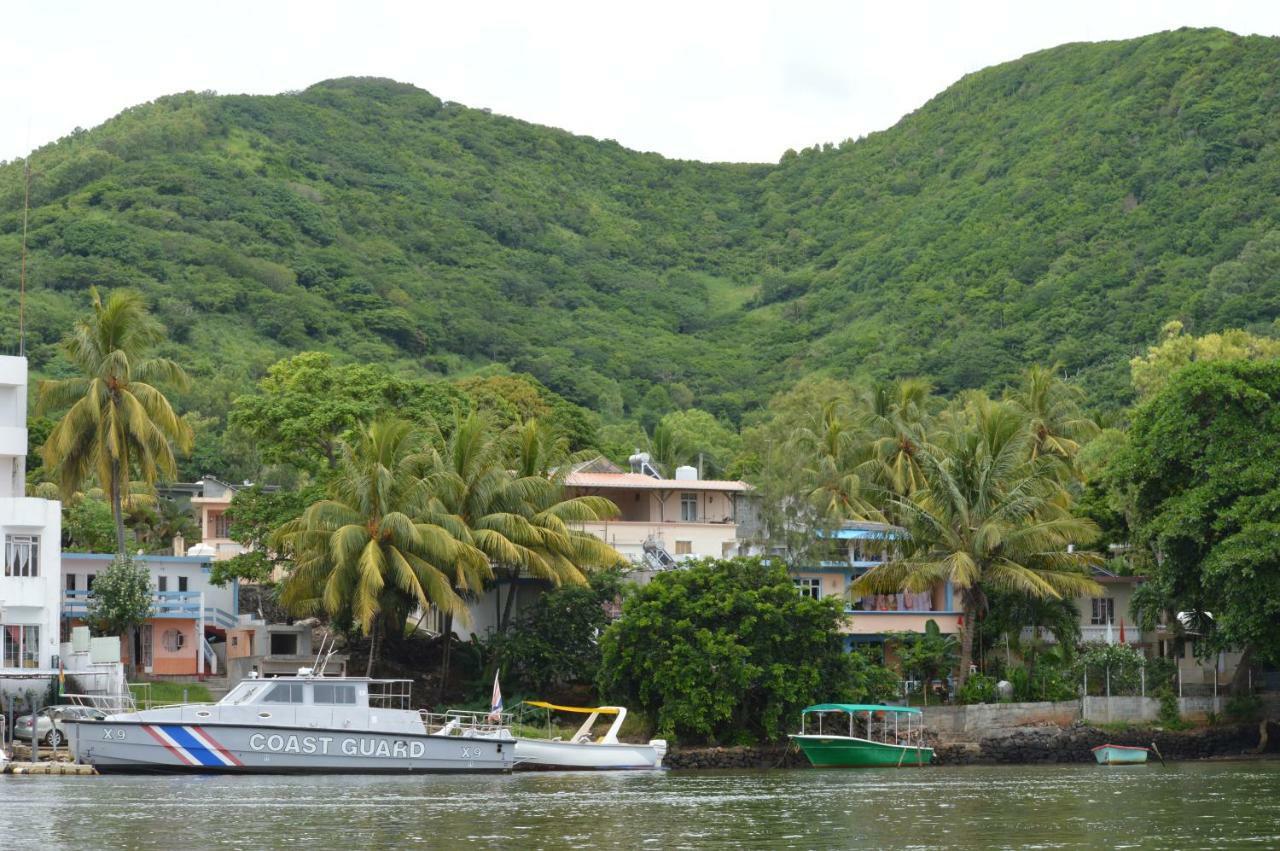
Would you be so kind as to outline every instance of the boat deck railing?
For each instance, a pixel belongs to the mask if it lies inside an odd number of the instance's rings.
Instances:
[[[498,713],[452,710],[439,714],[422,709],[419,713],[426,732],[433,735],[445,735],[463,737],[495,737],[511,729],[513,717],[508,713]]]

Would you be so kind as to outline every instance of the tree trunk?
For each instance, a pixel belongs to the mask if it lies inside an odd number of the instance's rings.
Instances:
[[[111,494],[113,517],[115,525],[117,549],[117,555],[122,559],[126,556],[125,531],[122,503],[121,482],[121,470],[119,460],[111,462],[112,480],[109,484]]]
[[[500,633],[505,634],[509,627],[513,609],[513,603],[518,590],[518,576],[515,571],[511,571],[508,593],[504,609],[499,626]]]
[[[370,638],[370,648],[365,677],[372,677],[373,673],[375,669],[378,651],[378,641],[379,635],[382,629],[382,619],[379,615],[375,620]]]
[[[976,618],[972,607],[966,603],[963,618],[963,625],[961,641],[961,651],[959,665],[959,670],[956,682],[956,689],[958,693],[967,680],[972,662],[973,652],[973,629]]]
[[[444,645],[442,653],[442,670],[437,702],[443,702],[449,678],[451,649],[452,645],[452,635],[453,617],[450,613],[445,619],[443,634]]]

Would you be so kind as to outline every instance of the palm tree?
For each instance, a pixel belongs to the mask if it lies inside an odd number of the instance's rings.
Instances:
[[[930,423],[929,408],[932,387],[921,379],[905,379],[891,383],[877,383],[868,388],[860,400],[865,427],[872,440],[871,458],[867,468],[869,475],[883,486],[900,495],[908,495],[923,485],[923,471],[920,460],[920,451],[927,446]]]
[[[649,450],[652,461],[662,475],[669,479],[674,477],[676,468],[692,460],[695,450],[686,440],[667,423],[659,422],[654,428],[653,436],[649,438]]]
[[[1093,522],[1071,516],[1069,496],[1056,475],[1053,458],[1032,455],[1032,434],[1023,415],[1013,407],[981,398],[970,398],[967,418],[956,417],[935,446],[922,450],[923,487],[908,496],[884,490],[885,510],[900,518],[906,532],[898,553],[889,561],[868,571],[851,585],[851,595],[927,591],[937,583],[949,581],[960,596],[964,618],[958,683],[963,686],[972,660],[975,619],[986,609],[985,588],[1005,590],[1035,597],[1053,598],[1098,592],[1098,585],[1088,576],[1087,567],[1100,561],[1097,554],[1075,551],[1073,545],[1090,543],[1098,534]]]
[[[409,422],[388,417],[358,430],[352,442],[340,441],[337,468],[328,486],[328,498],[310,505],[298,519],[288,523],[272,536],[272,548],[292,551],[296,568],[286,581],[280,601],[296,612],[322,611],[341,619],[347,618],[371,639],[369,673],[376,667],[380,637],[387,627],[400,630],[415,607],[435,607],[449,614],[466,616],[466,605],[455,589],[479,588],[490,575],[487,558],[465,538],[465,529],[453,529],[425,520],[431,496],[420,475],[435,461],[421,436]]]
[[[1066,382],[1059,376],[1057,367],[1050,368],[1034,365],[1023,372],[1018,385],[1006,391],[1005,398],[1025,415],[1032,436],[1030,456],[1050,455],[1069,463],[1079,451],[1081,444],[1099,432],[1098,424],[1083,412],[1084,393],[1080,387]]]
[[[90,287],[93,314],[77,321],[62,347],[80,375],[39,383],[37,413],[68,408],[40,450],[47,468],[56,469],[63,495],[73,494],[93,475],[108,491],[115,521],[118,556],[125,556],[124,501],[128,484],[135,472],[145,483],[153,485],[159,475],[176,476],[174,449],[189,450],[192,437],[190,427],[178,417],[156,383],[185,387],[188,379],[181,367],[169,359],[145,357],[147,350],[164,339],[163,327],[150,316],[140,295],[130,290],[114,290],[103,303],[96,288]]]
[[[870,482],[867,477],[868,445],[865,434],[858,430],[839,400],[829,400],[813,418],[811,422],[797,429],[789,442],[790,449],[808,460],[802,471],[804,497],[819,526],[833,527],[852,517],[863,517],[876,513],[876,506],[866,498]]]
[[[617,514],[617,506],[598,496],[564,500],[559,479],[538,470],[540,464],[559,456],[552,451],[557,438],[526,422],[504,440],[493,434],[485,418],[473,413],[457,421],[433,469],[423,481],[432,498],[426,516],[483,552],[492,573],[505,576],[511,585],[501,626],[509,619],[517,578],[523,573],[556,584],[586,584],[585,570],[618,562],[622,558],[614,549],[588,534],[570,528],[571,523],[606,519]],[[450,619],[446,615],[445,679],[448,673]],[[517,450],[513,459],[509,451],[513,443]]]
[[[448,526],[485,554],[492,568],[514,578],[522,572],[556,584],[586,584],[585,570],[619,562],[620,554],[593,536],[570,528],[568,524],[603,520],[617,515],[617,506],[602,497],[563,498],[563,471],[569,459],[558,437],[535,421],[519,424],[506,436],[493,435],[485,418],[474,413],[458,420],[434,469],[424,479],[432,496],[429,516]],[[547,464],[558,466],[558,473],[548,468]]]

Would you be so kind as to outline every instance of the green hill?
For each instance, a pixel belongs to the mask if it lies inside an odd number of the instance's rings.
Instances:
[[[532,374],[566,397],[614,417],[633,412],[655,385],[731,419],[807,372],[930,375],[944,390],[999,382],[1029,361],[1059,361],[1088,380],[1104,402],[1121,400],[1125,362],[1171,317],[1199,333],[1227,326],[1268,327],[1280,310],[1280,40],[1181,30],[1123,42],[1063,46],[969,75],[888,130],[860,140],[783,155],[778,165],[730,165],[675,161],[446,102],[412,86],[368,78],[333,80],[278,97],[175,94],[34,152],[30,228],[29,349],[37,370],[57,370],[53,346],[83,306],[88,284],[138,286],[173,332],[173,352],[206,380],[205,410],[246,387],[269,363],[291,351],[321,349],[419,372],[458,374],[495,361]],[[0,311],[14,316],[22,199],[21,163],[0,167],[0,272]],[[0,326],[0,347],[15,347],[16,322]]]

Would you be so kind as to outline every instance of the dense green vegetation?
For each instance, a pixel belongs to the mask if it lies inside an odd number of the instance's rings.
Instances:
[[[856,653],[846,653],[838,629],[844,606],[836,599],[815,600],[798,594],[786,569],[781,563],[766,564],[757,559],[705,560],[678,571],[661,573],[627,600],[621,616],[601,637],[600,688],[606,699],[616,699],[655,718],[659,733],[682,740],[742,744],[777,740],[793,726],[801,708],[820,701],[879,701],[894,693],[895,676]]]
[[[178,94],[127,111],[99,128],[78,132],[33,153],[28,349],[39,372],[63,372],[54,351],[90,284],[139,287],[173,336],[167,348],[198,380],[174,401],[208,434],[222,435],[230,402],[287,353],[317,349],[407,375],[460,375],[494,362],[531,375],[560,395],[615,422],[640,421],[649,431],[664,414],[696,405],[730,424],[802,375],[926,376],[944,391],[1000,384],[1029,362],[1059,363],[1089,384],[1094,405],[1117,408],[1130,396],[1124,365],[1167,319],[1179,318],[1196,334],[1232,326],[1263,331],[1278,314],[1280,151],[1280,92],[1263,82],[1280,76],[1280,42],[1212,30],[1168,32],[1130,41],[1063,46],[969,75],[884,133],[786,154],[777,165],[729,165],[674,161],[446,102],[413,87],[379,79],[337,79],[276,97]],[[22,164],[0,167],[0,255],[17,257],[21,227]],[[0,310],[12,318],[18,264],[0,269]],[[13,348],[17,329],[11,320],[0,329],[0,347]],[[613,436],[634,445],[634,431]]]

